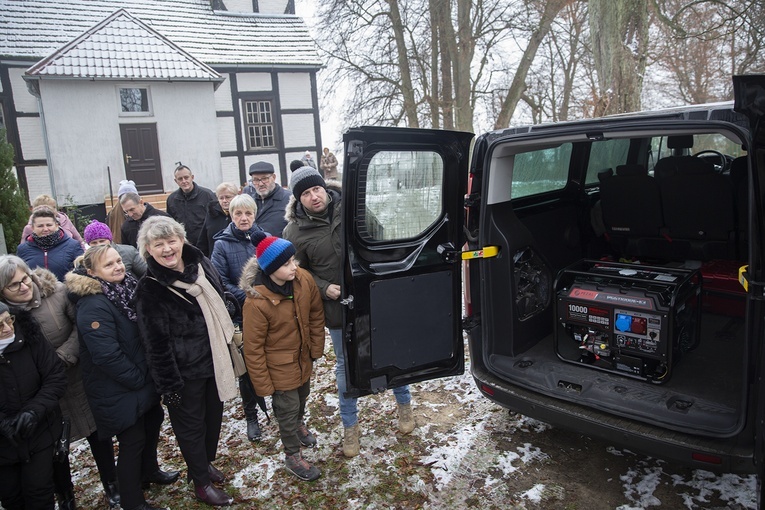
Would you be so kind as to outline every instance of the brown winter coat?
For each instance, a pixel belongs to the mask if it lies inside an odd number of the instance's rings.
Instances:
[[[67,387],[64,397],[59,401],[63,415],[70,420],[71,426],[70,439],[75,440],[86,437],[96,430],[96,425],[90,409],[84,389],[79,361],[80,353],[78,335],[75,326],[75,311],[73,303],[69,300],[66,287],[54,274],[43,268],[35,268],[30,275],[39,292],[25,308],[40,324],[43,335],[52,346],[66,367]]]
[[[240,281],[240,285],[247,295],[243,308],[243,334],[245,362],[256,393],[260,396],[268,396],[279,390],[284,391],[294,390],[309,380],[312,372],[312,361],[323,356],[325,339],[323,306],[319,291],[311,275],[299,267],[293,285],[294,300],[273,292],[262,285],[253,285],[260,270],[256,260],[253,256],[244,267]]]

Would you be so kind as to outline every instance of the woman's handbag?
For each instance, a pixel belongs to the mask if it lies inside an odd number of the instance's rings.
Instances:
[[[246,374],[247,370],[243,355],[243,336],[241,328],[238,324],[235,324],[235,331],[229,344],[229,348],[233,367],[236,377],[240,377]]]

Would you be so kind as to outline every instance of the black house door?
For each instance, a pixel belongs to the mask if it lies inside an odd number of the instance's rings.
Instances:
[[[134,181],[139,194],[163,193],[163,187],[158,147],[157,131],[156,124],[120,124],[123,155],[123,160],[125,164],[126,178]]]

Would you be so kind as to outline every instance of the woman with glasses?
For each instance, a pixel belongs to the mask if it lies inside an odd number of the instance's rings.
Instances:
[[[61,412],[58,403],[66,388],[66,378],[62,365],[29,312],[21,312],[11,316],[9,306],[0,302],[0,502],[5,510],[54,510],[53,461],[54,447],[62,432]]]
[[[60,402],[63,415],[71,423],[70,440],[87,439],[97,466],[109,506],[115,506],[120,502],[114,464],[113,446],[111,439],[100,441],[96,433],[96,425],[89,406],[83,385],[79,362],[80,350],[75,321],[75,310],[67,295],[66,287],[49,271],[39,267],[33,271],[20,257],[12,255],[1,255],[0,260],[0,301],[8,305],[14,310],[29,312],[40,324],[43,336],[53,348],[58,357],[64,364],[67,382],[66,391]],[[75,504],[68,457],[64,456],[54,464],[55,485],[60,509],[75,508]]]

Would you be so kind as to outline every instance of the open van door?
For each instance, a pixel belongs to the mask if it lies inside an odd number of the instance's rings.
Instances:
[[[464,373],[464,344],[461,325],[461,266],[458,251],[464,242],[463,228],[464,204],[472,133],[414,129],[361,127],[344,133],[345,157],[343,175],[342,228],[344,240],[342,295],[344,315],[343,337],[349,394],[360,396],[424,380]]]
[[[756,439],[754,456],[757,467],[758,483],[758,508],[762,508],[765,503],[765,427],[765,347],[765,263],[763,259],[764,253],[765,234],[763,196],[765,185],[763,173],[765,169],[765,75],[752,75],[748,76],[733,76],[735,103],[733,109],[746,115],[750,120],[751,147],[747,147],[750,158],[749,193],[750,207],[748,213],[750,221],[749,266],[740,278],[742,284],[746,285],[748,306],[747,334],[757,340],[749,343],[755,346],[751,362],[756,363],[754,371],[756,378],[755,390],[757,394],[754,400],[756,408]]]

